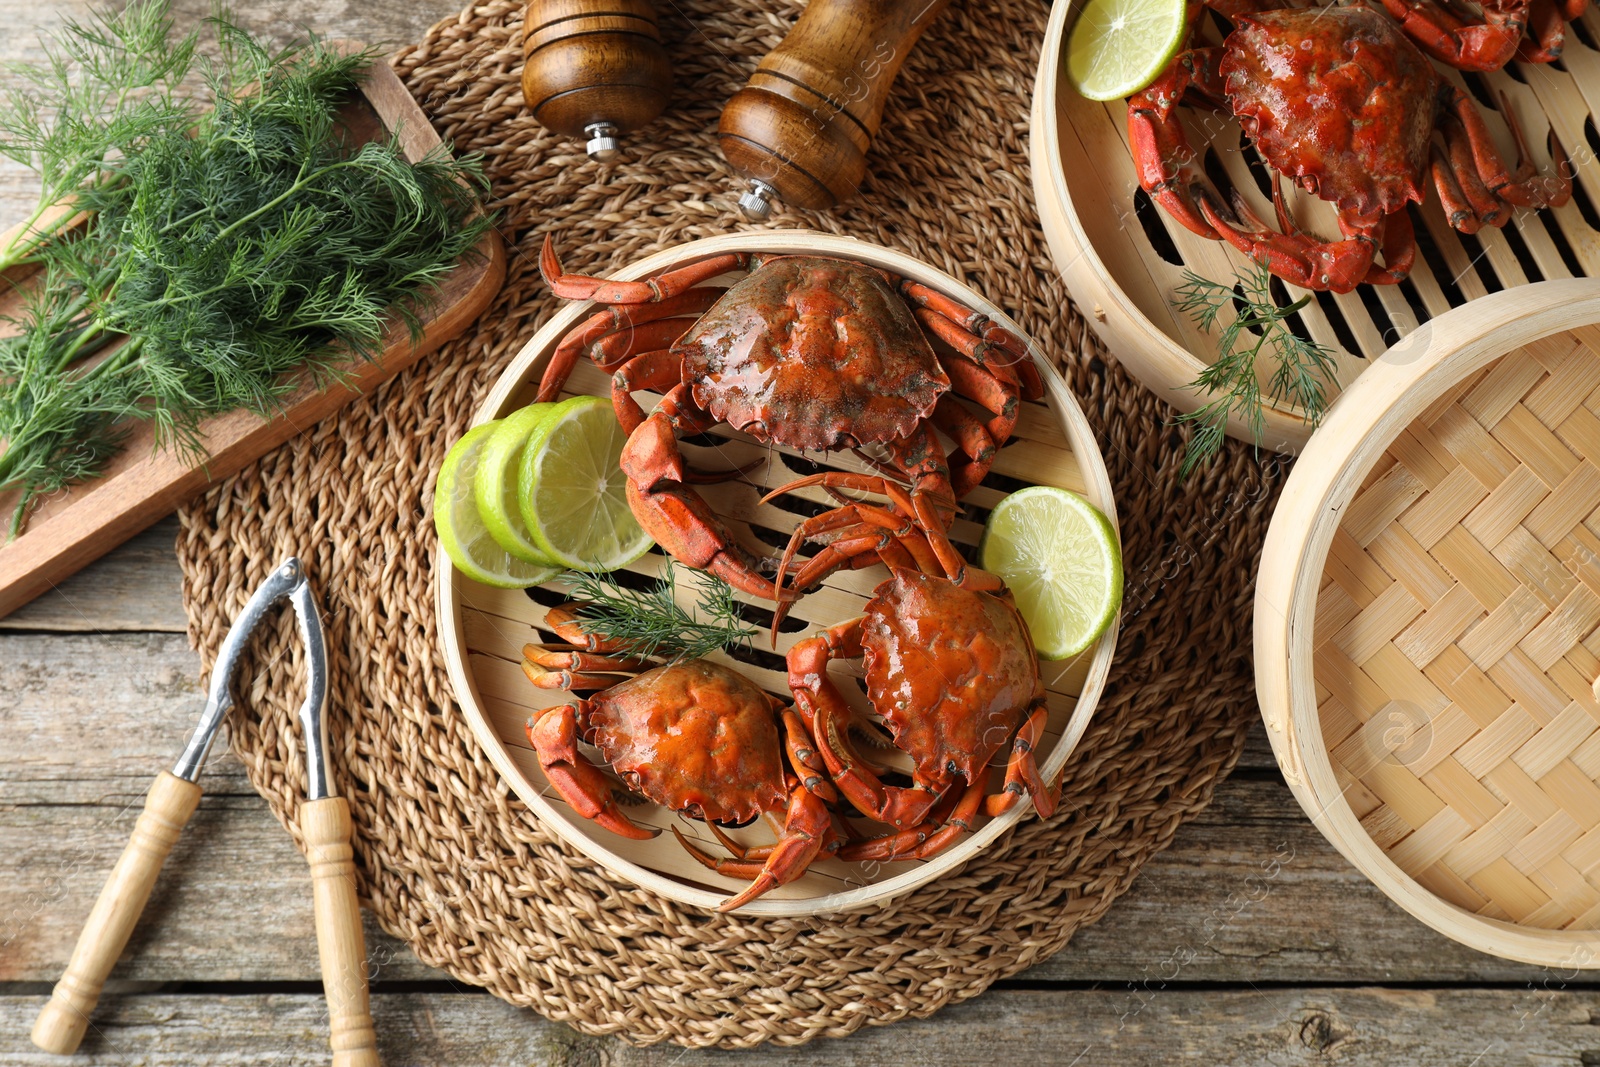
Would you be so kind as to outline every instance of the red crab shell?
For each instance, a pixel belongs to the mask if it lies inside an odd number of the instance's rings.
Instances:
[[[869,699],[891,728],[897,747],[914,757],[917,782],[931,788],[943,787],[958,776],[974,781],[1001,746],[1007,745],[1037,689],[1037,669],[1031,638],[1021,617],[999,597],[961,588],[943,577],[897,568],[866,606],[863,628],[864,667]]]
[[[783,812],[786,801],[785,774],[773,698],[743,675],[711,662],[696,659],[655,668],[611,687],[591,698],[592,741],[630,788],[674,811],[730,825],[746,822],[765,811]]]
[[[872,268],[842,260],[814,257],[785,257],[768,261],[729,289],[675,346],[696,403],[718,420],[763,440],[803,450],[830,450],[905,438],[951,386],[924,334],[902,298]]]
[[[1354,215],[1392,214],[1410,201],[1422,202],[1431,139],[1435,128],[1440,80],[1430,63],[1386,15],[1362,7],[1325,7],[1314,9],[1283,9],[1236,17],[1220,66],[1231,108],[1270,166],[1293,179],[1306,190]]]

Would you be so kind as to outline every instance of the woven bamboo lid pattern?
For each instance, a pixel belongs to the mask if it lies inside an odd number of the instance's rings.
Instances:
[[[1350,398],[1368,409],[1363,420],[1331,419],[1325,430],[1344,439],[1307,453],[1275,522],[1269,556],[1301,546],[1301,568],[1316,570],[1318,538],[1299,519],[1330,527],[1331,541],[1315,582],[1314,622],[1287,654],[1304,662],[1315,688],[1316,752],[1297,750],[1286,769],[1304,771],[1315,804],[1360,821],[1330,820],[1330,836],[1365,870],[1374,846],[1386,858],[1385,879],[1408,878],[1450,910],[1414,894],[1420,917],[1474,946],[1528,959],[1521,931],[1564,931],[1570,936],[1528,940],[1550,952],[1541,962],[1599,966],[1585,948],[1600,920],[1600,468],[1600,283],[1572,282],[1532,286],[1488,297],[1471,323],[1442,316],[1433,331],[1385,359]],[[1301,473],[1314,482],[1360,479],[1347,504],[1335,490],[1315,509],[1301,509]],[[1403,400],[1405,412],[1372,425],[1373,413]],[[1335,789],[1311,771],[1325,756]],[[1286,728],[1303,742],[1298,706]],[[1276,578],[1263,580],[1262,600],[1280,591]]]
[[[952,4],[903,68],[861,196],[828,215],[778,209],[772,223],[861,236],[903,250],[960,278],[1007,309],[1062,370],[1096,430],[1121,512],[1130,579],[1117,660],[1092,724],[1067,767],[1063,808],[1049,823],[1029,818],[962,869],[881,909],[811,920],[716,917],[657,898],[615,878],[558,842],[505,787],[456,708],[438,648],[433,605],[432,478],[450,442],[462,432],[502,368],[557,305],[537,277],[535,252],[550,232],[573,271],[606,271],[670,244],[738,229],[730,195],[738,187],[714,145],[717,111],[800,12],[798,1],[684,0],[659,7],[679,86],[669,113],[632,138],[624,162],[601,167],[527,117],[519,93],[522,3],[498,0],[470,7],[397,57],[396,66],[446,139],[485,156],[510,255],[507,288],[467,335],[185,508],[178,548],[193,639],[208,664],[249,589],[286,550],[305,558],[327,607],[335,777],[352,799],[362,894],[381,925],[449,974],[590,1033],[699,1046],[796,1043],[933,1012],[1041,961],[1108,908],[1233,764],[1253,713],[1247,644],[1252,574],[1280,468],[1232,445],[1219,465],[1186,483],[1177,476],[1183,441],[1164,407],[1096,349],[1049,262],[1030,199],[1026,141],[1029,97],[1046,11],[1036,0]],[[304,784],[294,713],[302,674],[287,620],[244,663],[231,742],[275,814],[291,828]]]

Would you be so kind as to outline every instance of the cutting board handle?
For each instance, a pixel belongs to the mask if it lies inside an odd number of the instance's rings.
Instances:
[[[314,914],[322,974],[329,1016],[334,1067],[379,1067],[374,1026],[370,1011],[366,952],[357,894],[351,837],[352,825],[348,802],[340,796],[305,802],[300,808],[299,821],[313,878]]]
[[[43,1051],[64,1055],[75,1052],[81,1042],[108,975],[121,954],[145,906],[156,879],[177,838],[197,807],[203,789],[164,770],[152,785],[128,843],[109,876],[78,939],[67,968],[38,1017],[32,1031],[32,1041]]]

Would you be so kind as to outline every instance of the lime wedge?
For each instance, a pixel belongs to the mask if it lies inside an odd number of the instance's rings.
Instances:
[[[518,486],[521,515],[534,542],[545,555],[570,568],[614,571],[646,553],[653,542],[636,521],[626,498],[626,479],[619,467],[619,456],[627,438],[608,399],[578,395],[560,403],[538,426],[523,451]]]
[[[1086,0],[1067,39],[1065,72],[1068,82],[1088,100],[1109,101],[1127,97],[1148,86],[1165,69],[1182,46],[1186,33],[1186,0]]]
[[[1078,495],[1055,487],[1034,486],[1009,495],[991,512],[980,549],[980,566],[1002,577],[1010,588],[1042,659],[1066,659],[1084,652],[1110,626],[1122,601],[1123,579],[1121,556],[1116,533],[1106,516]]]
[[[540,403],[527,406],[503,418],[483,448],[473,482],[479,514],[489,534],[497,544],[513,557],[529,563],[552,566],[556,563],[543,552],[533,540],[523,521],[518,501],[518,483],[525,446],[545,417],[559,405],[555,403]]]
[[[484,449],[500,424],[497,420],[471,430],[450,449],[437,477],[434,507],[435,526],[442,546],[458,570],[475,581],[502,588],[522,588],[543,583],[560,574],[564,568],[529,563],[512,557],[490,535],[479,515],[474,492],[475,474]]]

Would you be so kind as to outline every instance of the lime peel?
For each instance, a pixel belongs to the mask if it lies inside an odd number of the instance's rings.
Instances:
[[[1127,97],[1149,86],[1167,67],[1184,44],[1187,34],[1187,4],[1182,0],[1086,0],[1068,36],[1065,51],[1065,76],[1070,85],[1086,98],[1098,101],[1110,101]]]
[[[1066,660],[1089,649],[1113,622],[1121,603],[1123,586],[1122,560],[1116,532],[1106,516],[1079,495],[1055,487],[1034,486],[1006,496],[991,512],[980,549],[980,566],[1004,578],[1029,628],[1041,659]]]
[[[548,567],[558,566],[557,562],[545,554],[532,539],[522,517],[518,499],[518,480],[525,447],[541,423],[558,405],[554,403],[536,403],[520,409],[503,418],[483,448],[473,481],[474,492],[480,516],[488,532],[497,544],[514,558]]]
[[[487,585],[503,588],[524,588],[548,581],[562,573],[564,568],[530,563],[512,557],[490,535],[479,513],[475,490],[476,472],[485,447],[500,424],[497,420],[469,430],[450,450],[441,466],[435,485],[434,520],[441,546],[457,569],[468,578]]]
[[[539,425],[523,451],[518,481],[518,498],[523,520],[536,546],[548,557],[568,567],[593,571],[615,570],[645,555],[654,542],[638,523],[626,498],[626,480],[619,467],[619,456],[627,438],[608,399],[583,394],[559,403]]]

